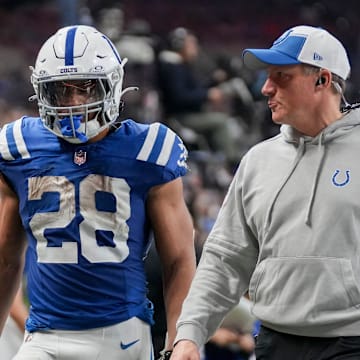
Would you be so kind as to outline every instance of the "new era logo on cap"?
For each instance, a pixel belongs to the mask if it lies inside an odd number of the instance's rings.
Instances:
[[[270,49],[245,49],[243,53],[243,59],[246,66],[253,69],[261,69],[271,65],[287,65],[304,63],[327,69],[345,80],[348,78],[350,71],[350,65],[346,51],[340,41],[324,29],[316,27],[301,25],[292,28],[288,30],[275,41]]]
[[[319,61],[323,60],[323,57],[317,53],[315,52],[314,51],[313,58],[314,60]]]

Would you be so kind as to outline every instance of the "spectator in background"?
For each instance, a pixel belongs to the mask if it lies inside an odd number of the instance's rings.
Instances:
[[[25,106],[23,106],[11,104],[3,98],[0,97],[0,111],[1,115],[0,120],[0,128],[5,125],[5,124],[13,121],[22,117],[24,113],[26,113],[30,115],[36,115],[37,111],[30,103]]]
[[[60,22],[61,26],[67,26],[77,24],[79,21],[79,0],[56,0],[56,4],[59,10],[60,18]]]
[[[218,328],[213,336],[205,346],[205,351],[204,349],[205,356],[204,360],[249,360],[253,357],[253,353],[255,345],[254,336],[250,333],[239,333],[235,331],[222,327]]]
[[[197,59],[199,51],[198,39],[190,30],[183,28],[177,28],[170,32],[168,40],[169,48],[160,52],[158,59],[158,82],[166,121],[171,125],[172,118],[182,126],[189,128],[206,137],[212,150],[221,154],[232,164],[237,164],[240,158],[238,139],[238,128],[236,122],[224,110],[225,94],[218,86],[206,87],[197,80],[192,68],[192,63]]]
[[[120,6],[114,5],[110,7],[101,7],[96,16],[97,28],[111,40],[114,44],[119,40],[123,33],[125,20],[124,17],[124,12]]]
[[[119,39],[115,44],[118,50],[124,57],[128,58],[130,63],[134,64],[143,65],[152,65],[155,60],[155,48],[156,46],[154,37],[153,37],[150,24],[144,19],[133,19],[128,25]]]
[[[206,356],[205,360],[249,360],[254,358],[254,351],[255,345],[254,336],[256,336],[258,331],[259,323],[256,318],[252,315],[251,310],[252,302],[248,299],[247,294],[241,298],[239,303],[226,315],[221,325],[205,345],[205,352]]]
[[[115,43],[116,48],[123,57],[128,59],[128,67],[127,76],[125,80],[127,84],[135,84],[139,87],[139,91],[133,92],[129,94],[124,112],[124,116],[135,116],[140,122],[149,123],[159,121],[159,101],[158,92],[156,87],[155,68],[155,61],[158,44],[157,38],[153,33],[149,22],[143,19],[138,18],[130,20],[119,39]]]

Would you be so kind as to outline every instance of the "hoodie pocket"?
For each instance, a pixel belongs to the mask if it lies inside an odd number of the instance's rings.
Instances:
[[[360,292],[356,283],[351,263],[349,259],[320,257],[283,257],[281,258],[270,258],[261,262],[256,269],[251,280],[249,290],[251,298],[254,302],[254,314],[260,319],[274,324],[299,326],[308,325],[314,322],[318,324],[329,324],[341,317],[348,317],[355,309],[360,307]]]

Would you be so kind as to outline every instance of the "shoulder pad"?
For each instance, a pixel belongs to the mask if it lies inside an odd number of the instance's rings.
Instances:
[[[178,135],[177,135],[170,129],[164,125],[159,123],[154,123],[149,125],[147,133],[143,143],[136,157],[137,160],[151,162],[161,166],[165,166],[174,169],[178,167],[182,167],[186,169],[187,149]]]

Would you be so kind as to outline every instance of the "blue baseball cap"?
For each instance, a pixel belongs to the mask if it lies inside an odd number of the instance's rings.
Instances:
[[[278,65],[307,64],[328,70],[345,80],[349,77],[350,71],[350,63],[345,49],[341,42],[331,34],[322,28],[303,25],[292,28],[284,32],[273,44],[269,49],[245,49],[243,52],[243,59],[245,66],[253,70],[263,69],[270,65]]]

